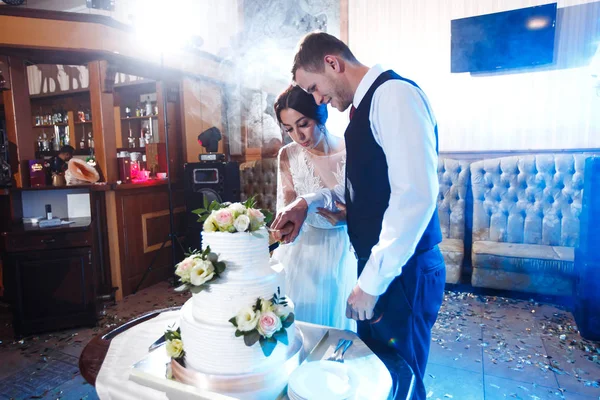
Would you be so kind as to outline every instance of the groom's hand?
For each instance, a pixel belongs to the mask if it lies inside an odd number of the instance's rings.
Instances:
[[[308,204],[305,199],[300,197],[279,212],[270,228],[275,231],[280,231],[280,241],[285,244],[293,242],[298,235],[307,215],[308,208]],[[290,232],[289,224],[294,225]]]
[[[359,321],[369,320],[373,318],[374,313],[373,311],[379,296],[373,296],[363,291],[358,284],[354,288],[347,301],[346,316],[349,318]]]

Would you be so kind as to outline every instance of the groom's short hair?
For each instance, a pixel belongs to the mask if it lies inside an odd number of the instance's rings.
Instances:
[[[323,59],[327,55],[334,55],[356,64],[358,61],[353,54],[347,45],[339,39],[329,34],[322,32],[313,32],[304,36],[298,44],[298,49],[294,57],[292,72],[293,78],[295,81],[297,70],[301,68],[308,72],[319,73],[323,72],[325,68]]]

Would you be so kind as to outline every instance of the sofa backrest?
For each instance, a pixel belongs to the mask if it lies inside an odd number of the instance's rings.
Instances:
[[[577,246],[579,237],[579,216],[581,211],[584,168],[586,155],[560,154],[543,154],[505,157],[474,162],[470,165],[473,200],[473,241],[491,241],[573,247]]]
[[[251,196],[255,196],[258,208],[267,209],[274,213],[276,210],[276,205],[277,165],[277,158],[268,158],[259,160],[247,162],[240,165],[241,194],[242,202]]]
[[[443,238],[459,239],[463,240],[465,235],[465,217],[467,190],[470,176],[469,163],[466,161],[447,158],[439,157],[437,170],[439,183],[439,191],[437,203],[439,219]]]

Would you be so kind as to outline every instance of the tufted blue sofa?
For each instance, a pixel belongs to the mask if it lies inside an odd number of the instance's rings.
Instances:
[[[574,275],[574,251],[579,239],[579,217],[581,209],[585,155],[559,154],[544,154],[507,157],[477,161],[470,165],[473,200],[472,255],[473,272],[471,281],[474,286],[558,295],[571,295]]]

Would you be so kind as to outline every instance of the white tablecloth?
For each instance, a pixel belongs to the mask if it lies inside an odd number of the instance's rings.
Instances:
[[[141,399],[150,400],[176,399],[188,398],[192,399],[207,398],[215,399],[221,396],[208,396],[202,395],[200,390],[187,385],[176,383],[172,384],[168,395],[164,392],[150,388],[134,382],[128,378],[133,364],[139,361],[148,354],[148,348],[168,327],[173,325],[179,318],[179,311],[169,311],[161,314],[154,318],[133,327],[112,339],[111,344],[96,380],[96,389],[99,396],[102,400],[135,400]],[[326,358],[333,352],[333,348],[340,338],[352,339],[354,343],[346,355],[346,363],[361,370],[360,394],[357,398],[366,399],[386,398],[391,386],[391,377],[383,364],[354,333],[316,325],[299,322],[297,323],[304,335],[304,349],[308,354],[327,330],[331,331],[325,346],[320,346],[318,351],[311,355],[310,360]],[[161,348],[155,351],[165,351]],[[170,381],[165,380],[168,386]]]

